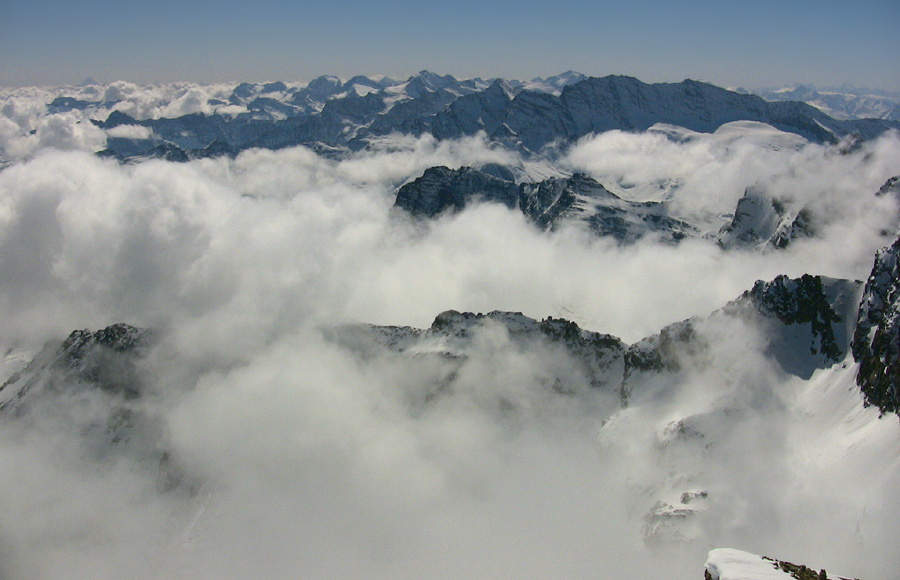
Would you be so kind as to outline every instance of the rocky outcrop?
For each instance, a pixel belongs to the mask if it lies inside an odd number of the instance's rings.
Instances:
[[[889,178],[879,190],[876,195],[880,197],[888,195],[892,195],[900,199],[900,175]]]
[[[96,331],[74,330],[65,340],[48,343],[22,371],[16,373],[0,386],[0,421],[32,419],[50,421],[55,432],[73,434],[85,455],[99,459],[126,456],[145,465],[156,473],[156,485],[159,492],[180,488],[192,492],[197,484],[180,466],[165,446],[164,419],[145,403],[151,377],[144,365],[154,345],[153,333],[121,322]]]
[[[750,291],[745,295],[762,314],[773,316],[785,325],[809,325],[809,330],[813,338],[813,343],[810,347],[811,354],[821,353],[826,361],[837,362],[846,354],[846,345],[839,342],[834,325],[843,321],[843,317],[835,311],[834,306],[826,294],[822,277],[804,274],[800,279],[791,279],[783,275],[770,282],[758,281]],[[828,283],[834,285],[846,283],[829,278]]]
[[[871,273],[866,283],[858,314],[856,329],[853,337],[852,348],[854,357],[860,366],[856,381],[864,395],[867,404],[874,405],[884,412],[900,412],[900,237],[892,245],[879,251]]]
[[[754,186],[746,189],[744,194],[738,202],[732,221],[720,231],[718,238],[720,245],[726,249],[737,248],[770,248],[783,249],[793,241],[800,238],[811,237],[816,233],[811,212],[807,207],[792,211],[786,202],[776,199],[759,187]]]
[[[861,282],[805,274],[796,280],[783,275],[769,282],[757,281],[753,288],[726,306],[724,310],[735,316],[751,316],[760,321],[767,343],[766,352],[777,360],[785,371],[808,379],[816,369],[828,368],[842,361],[848,353],[862,286]]]
[[[397,193],[395,205],[416,216],[433,218],[449,210],[459,210],[476,201],[482,201],[499,203],[511,208],[518,204],[519,188],[515,183],[506,181],[469,167],[452,170],[443,166],[428,168],[422,176],[400,188]]]
[[[62,392],[74,385],[99,389],[109,394],[126,398],[134,398],[140,395],[143,383],[137,365],[138,360],[144,355],[150,344],[151,336],[148,330],[120,323],[94,332],[87,330],[75,330],[61,343],[48,343],[44,348],[25,369],[15,374],[0,386],[0,391],[3,395],[0,410],[13,409],[20,411],[28,404],[30,398]]]
[[[776,559],[729,548],[718,548],[710,551],[705,567],[704,580],[773,580],[781,578],[785,580],[850,580],[842,576],[831,576],[823,569],[817,570],[804,565]]]
[[[578,173],[566,178],[551,178],[538,182],[515,184],[469,167],[452,170],[446,167],[428,168],[422,176],[398,189],[395,205],[418,217],[432,218],[447,211],[456,211],[475,201],[500,203],[511,209],[518,209],[532,222],[543,229],[552,229],[567,221],[581,222],[599,236],[610,236],[621,242],[631,243],[647,236],[658,236],[661,240],[674,243],[687,237],[700,236],[700,229],[670,215],[667,204],[660,202],[633,202],[620,198],[591,177]]]

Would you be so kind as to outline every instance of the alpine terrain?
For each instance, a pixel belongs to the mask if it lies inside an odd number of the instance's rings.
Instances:
[[[890,580],[900,565],[894,545],[900,523],[900,128],[893,97],[855,89],[728,90],[700,81],[649,84],[626,76],[589,77],[573,71],[534,80],[463,78],[423,71],[407,78],[322,76],[307,82],[147,85],[87,82],[79,86],[0,89],[0,510],[0,578],[666,578],[721,580]]]

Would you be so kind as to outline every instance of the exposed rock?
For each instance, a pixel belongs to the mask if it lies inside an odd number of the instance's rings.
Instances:
[[[18,409],[27,402],[27,396],[33,396],[37,391],[48,392],[60,391],[73,384],[90,385],[111,394],[131,398],[136,397],[141,393],[142,382],[135,365],[139,357],[143,355],[150,342],[150,335],[147,330],[120,323],[97,331],[81,330],[74,331],[60,344],[49,343],[24,370],[11,376],[0,388],[4,395],[0,410],[11,408]]]
[[[458,210],[475,201],[500,203],[512,209],[517,207],[530,220],[543,229],[552,229],[567,221],[583,223],[599,236],[610,236],[623,243],[631,243],[649,235],[659,236],[662,240],[674,243],[684,238],[700,236],[699,229],[668,214],[667,204],[659,202],[632,202],[620,198],[594,179],[579,173],[567,178],[551,178],[535,183],[523,183],[517,186],[508,179],[501,179],[469,167],[452,170],[443,166],[429,168],[421,177],[398,189],[395,205],[419,217],[434,217],[448,210]]]
[[[145,465],[156,472],[157,489],[164,492],[180,488],[192,493],[199,482],[183,470],[165,446],[164,419],[145,404],[149,375],[144,363],[154,343],[151,331],[122,323],[118,323],[94,332],[87,330],[75,330],[62,342],[48,343],[21,372],[16,373],[0,386],[0,420],[51,420],[55,431],[77,433],[79,446],[86,455],[99,459],[126,456]]]
[[[422,176],[398,189],[395,205],[417,216],[433,218],[448,210],[458,210],[475,201],[487,201],[499,203],[511,208],[515,206],[518,200],[518,186],[514,183],[506,181],[469,167],[452,170],[443,166],[428,168]]]
[[[729,548],[719,548],[710,551],[708,557],[705,568],[704,576],[706,580],[823,580],[851,580],[842,576],[829,575],[824,569],[816,570],[806,566]]]
[[[878,196],[893,195],[900,198],[900,175],[889,178],[886,182],[885,182],[876,194]]]
[[[768,345],[767,352],[776,359],[787,372],[807,378],[818,368],[827,368],[843,360],[850,348],[850,337],[862,286],[862,282],[828,278],[805,274],[796,280],[782,275],[769,282],[757,281],[752,289],[746,292],[738,299],[726,306],[726,311],[739,316],[749,307],[754,315],[762,314],[762,321],[777,321],[779,324],[768,323],[764,329]]]
[[[857,382],[864,395],[867,404],[874,405],[884,412],[900,412],[900,263],[900,237],[892,245],[877,252],[874,266],[866,283],[858,314],[856,330],[853,337],[852,348],[854,357],[860,364]]]

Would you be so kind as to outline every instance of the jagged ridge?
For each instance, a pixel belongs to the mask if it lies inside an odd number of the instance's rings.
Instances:
[[[854,358],[861,364],[857,380],[868,404],[876,405],[884,412],[900,412],[900,237],[892,245],[878,251],[872,271],[866,283],[852,344]]]
[[[395,205],[418,217],[432,218],[448,211],[457,211],[474,202],[489,202],[500,203],[511,209],[518,209],[532,222],[544,229],[552,229],[567,220],[581,221],[599,236],[612,236],[623,242],[633,242],[647,235],[659,235],[665,241],[676,242],[686,237],[695,237],[701,234],[698,228],[669,214],[668,205],[663,202],[634,202],[623,199],[608,190],[593,178],[580,173],[564,178],[551,178],[538,182],[528,182],[517,185],[470,167],[465,167],[455,170],[440,166],[427,169],[422,176],[400,187],[397,191]]]
[[[548,145],[570,143],[589,134],[612,130],[641,131],[661,122],[703,132],[712,132],[725,123],[742,120],[764,122],[816,142],[836,142],[851,134],[868,140],[890,129],[900,129],[900,122],[876,119],[839,121],[802,102],[768,102],[755,95],[742,94],[692,80],[675,83],[647,84],[630,77],[581,78],[573,74],[547,84],[497,80],[492,83],[478,79],[464,81],[423,71],[404,82],[356,77],[344,83],[334,77],[320,77],[301,89],[292,89],[281,83],[262,85],[243,84],[236,87],[228,102],[248,108],[246,113],[228,115],[196,113],[175,118],[138,120],[116,110],[96,125],[108,129],[127,124],[152,128],[152,139],[110,139],[105,155],[123,158],[166,155],[173,160],[236,153],[254,147],[274,149],[303,144],[324,152],[364,149],[373,139],[395,132],[413,135],[429,133],[440,139],[457,138],[483,132],[491,139],[526,151],[539,152]],[[85,107],[85,103],[57,99],[50,104],[52,110]],[[181,149],[182,156],[174,153],[171,148]]]

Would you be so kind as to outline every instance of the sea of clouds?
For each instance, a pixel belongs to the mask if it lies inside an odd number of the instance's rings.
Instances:
[[[158,343],[143,364],[152,384],[140,410],[160,430],[148,445],[166,449],[190,483],[161,494],[158,462],[135,442],[102,454],[83,435],[112,405],[106,394],[83,394],[76,404],[4,419],[0,428],[0,578],[603,578],[699,578],[707,549],[726,545],[875,580],[891,578],[900,564],[893,542],[900,530],[900,422],[862,407],[850,362],[804,380],[786,374],[763,354],[765,338],[752,324],[710,325],[713,363],[646,386],[624,410],[586,387],[571,397],[547,391],[541,377],[565,371],[557,352],[515,344],[502,329],[486,327],[451,396],[422,402],[441,362],[387,355],[366,359],[328,339],[327,328],[356,322],[427,327],[441,311],[519,311],[536,319],[559,315],[631,343],[690,316],[706,316],[763,279],[806,273],[865,280],[877,249],[896,239],[898,200],[874,195],[887,178],[900,173],[900,136],[892,134],[854,148],[815,145],[765,126],[734,123],[709,136],[665,127],[643,134],[611,132],[581,140],[553,160],[553,171],[588,173],[626,196],[669,199],[677,213],[720,228],[748,185],[807,206],[820,219],[816,236],[781,251],[725,251],[706,238],[666,246],[651,239],[625,247],[574,226],[543,233],[516,211],[484,203],[424,224],[392,209],[395,188],[433,165],[533,164],[479,136],[457,141],[396,137],[342,159],[326,159],[303,147],[180,163],[152,160],[124,164],[97,156],[108,134],[89,122],[96,110],[47,115],[51,89],[20,89],[0,94],[0,346],[10,372],[21,356],[75,330],[124,322],[153,329]],[[207,111],[209,97],[228,93],[224,87],[143,87],[115,82],[86,95],[141,118]],[[709,490],[709,503],[687,537],[655,544],[642,537],[645,515],[656,500],[694,488]],[[659,430],[682,417],[697,417],[716,437],[701,443],[661,446]],[[742,411],[727,420],[725,407]]]

